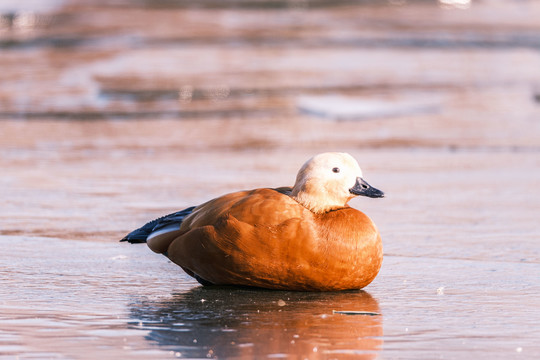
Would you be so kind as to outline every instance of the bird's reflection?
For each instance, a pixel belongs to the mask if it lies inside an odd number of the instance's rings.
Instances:
[[[174,351],[177,357],[234,358],[283,357],[305,359],[352,357],[366,359],[375,358],[382,345],[382,315],[343,315],[332,311],[364,311],[379,314],[378,302],[365,291],[353,291],[326,293],[271,291],[249,288],[225,287],[198,287],[175,295],[167,300],[156,301],[144,300],[131,305],[131,318],[130,327],[148,331],[147,339],[170,351]]]

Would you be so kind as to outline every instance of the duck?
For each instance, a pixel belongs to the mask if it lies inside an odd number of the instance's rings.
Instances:
[[[310,291],[334,291],[360,289],[371,283],[379,273],[383,258],[382,240],[378,229],[372,220],[362,212],[348,205],[349,200],[357,196],[382,199],[385,193],[365,182],[361,169],[354,157],[347,153],[337,152],[329,152],[315,155],[303,164],[297,174],[293,187],[261,188],[230,193],[151,221],[126,235],[121,241],[132,243],[146,243],[151,250],[165,256],[204,286],[221,285],[245,286],[279,290]]]

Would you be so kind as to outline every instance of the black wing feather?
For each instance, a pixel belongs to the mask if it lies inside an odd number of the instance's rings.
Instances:
[[[179,227],[183,220],[183,219],[191,213],[196,206],[193,206],[177,212],[170,214],[164,216],[146,223],[145,225],[131,232],[127,235],[120,241],[126,241],[130,243],[146,243],[148,236],[153,232],[161,229],[165,227],[174,223],[178,223]]]

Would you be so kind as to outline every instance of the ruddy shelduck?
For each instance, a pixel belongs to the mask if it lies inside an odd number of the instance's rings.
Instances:
[[[191,207],[155,220],[130,233],[122,240],[133,243],[146,242],[149,248],[155,252],[163,254],[204,285],[237,285],[286,290],[327,291],[363,288],[374,280],[380,269],[383,255],[381,237],[374,223],[363,213],[347,205],[350,199],[358,195],[376,198],[384,196],[383,192],[371,186],[363,179],[361,170],[355,159],[347,153],[323,153],[313,157],[300,168],[293,187],[263,188],[226,194],[195,207]]]

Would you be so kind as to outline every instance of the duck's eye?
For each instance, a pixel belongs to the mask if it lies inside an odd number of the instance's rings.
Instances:
[[[335,173],[339,173],[340,171],[341,170],[337,167],[335,167],[331,170]]]

